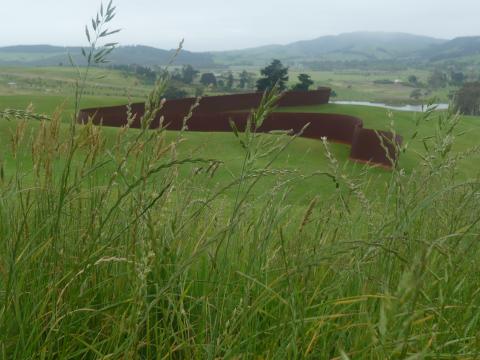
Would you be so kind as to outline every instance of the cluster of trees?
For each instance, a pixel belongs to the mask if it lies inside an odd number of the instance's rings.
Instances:
[[[314,82],[308,74],[302,74],[304,73],[298,75],[299,84],[298,82],[292,89],[296,91],[308,91],[310,87],[311,86],[315,83]]]
[[[415,74],[408,77],[408,83],[415,88],[411,93],[411,97],[417,100],[424,96],[430,95],[432,89],[444,88],[448,85],[457,87],[461,87],[454,95],[454,100],[457,111],[469,115],[480,115],[480,81],[471,82],[467,82],[467,76],[461,71],[450,69],[448,73],[437,69],[431,73],[426,84],[421,83]],[[263,91],[268,90],[277,84],[280,90],[285,90],[289,79],[288,72],[289,68],[284,66],[279,60],[273,60],[273,62],[260,71],[262,76],[257,82],[257,91]],[[292,90],[301,91],[307,91],[314,83],[308,74],[300,74],[298,77],[299,82],[292,87]]]
[[[276,85],[282,91],[287,89],[287,85],[289,78],[288,72],[289,68],[283,65],[280,60],[276,59],[267,66],[261,70],[262,77],[258,80],[256,86],[258,91],[264,91],[268,90],[272,88]],[[292,87],[292,90],[299,91],[308,91],[309,89],[314,83],[310,76],[302,73],[298,77],[299,82]]]
[[[181,89],[182,86],[187,86],[195,91],[195,96],[199,96],[203,94],[205,88],[209,88],[228,92],[237,89],[241,90],[246,89],[253,88],[254,84],[254,74],[250,73],[245,70],[238,74],[237,79],[231,71],[221,74],[216,74],[212,72],[206,72],[202,73],[190,65],[186,65],[179,69],[175,69],[170,75],[172,82],[168,89],[167,99],[175,98],[179,98],[187,96],[187,92]]]
[[[461,71],[452,68],[447,71],[443,71],[439,69],[434,69],[428,78],[426,83],[422,83],[414,74],[408,77],[408,84],[416,88],[411,92],[410,98],[417,100],[425,96],[429,96],[431,94],[432,90],[436,90],[444,88],[448,86],[457,87],[463,86],[466,82],[468,77]]]
[[[235,89],[240,90],[251,89],[255,87],[257,91],[265,91],[277,85],[281,91],[288,89],[289,73],[289,68],[283,65],[280,60],[276,59],[260,71],[260,78],[255,82],[253,74],[245,70],[235,76],[231,71],[220,75],[212,72],[201,73],[191,65],[187,65],[175,70],[169,75],[172,80],[164,95],[167,99],[185,98],[191,92],[198,96],[203,94],[205,88],[210,88],[228,92]],[[455,103],[457,110],[465,114],[480,114],[480,83],[476,77],[472,78],[471,74],[467,75],[457,67],[452,66],[446,72],[439,69],[434,69],[424,83],[415,75],[408,76],[408,84],[414,88],[409,96],[413,99],[419,100],[430,95],[432,91],[450,86],[457,87],[459,91],[451,91],[451,97]],[[138,65],[111,65],[110,67],[136,77],[143,83],[149,85],[154,84],[158,77],[163,75],[158,70],[150,67]],[[296,91],[308,91],[314,82],[308,74],[301,73],[298,77],[298,82],[290,88]],[[386,80],[379,80],[378,82],[386,83]]]
[[[267,66],[260,71],[261,76],[255,83],[253,74],[245,70],[239,73],[237,79],[231,71],[220,75],[210,72],[201,73],[191,65],[186,65],[176,69],[169,73],[158,71],[149,67],[137,65],[112,65],[111,68],[122,71],[125,73],[134,75],[144,83],[149,85],[154,84],[157,79],[168,75],[172,80],[169,86],[163,95],[168,99],[186,98],[189,94],[184,87],[193,88],[196,96],[202,95],[205,87],[214,88],[223,91],[231,91],[235,89],[244,90],[256,87],[256,91],[266,91],[276,85],[283,91],[287,89],[289,77],[288,73],[289,68],[283,65],[280,60],[275,59]],[[297,91],[307,91],[315,83],[308,74],[301,73],[298,77],[298,83],[294,85],[291,89]]]
[[[460,89],[451,92],[450,98],[452,98],[456,111],[466,115],[480,115],[480,81],[472,81],[468,82],[469,77],[462,72],[451,68],[447,73],[436,68],[430,75],[427,80],[427,84],[421,83],[415,75],[411,75],[408,80],[409,84],[415,87],[410,96],[413,99],[418,100],[425,96],[429,96],[432,90],[444,88],[448,86],[452,86]]]
[[[447,72],[442,71],[436,68],[431,74],[428,79],[428,86],[433,89],[437,89],[444,88],[449,85],[452,86],[459,87],[463,85],[467,79],[467,77],[462,71],[454,70],[456,69],[451,69]]]
[[[217,88],[217,89],[229,91],[235,88],[240,89],[252,88],[253,84],[253,74],[243,70],[236,79],[234,75],[230,70],[228,73],[219,75],[212,72],[207,72],[200,74],[200,72],[188,64],[181,69],[177,69],[173,72],[172,77],[173,80],[189,85],[194,83],[199,75],[200,75],[198,83],[206,87]]]
[[[262,77],[257,81],[257,91],[264,91],[273,88],[276,84],[281,91],[286,90],[286,84],[289,79],[288,72],[289,68],[283,65],[280,60],[274,59],[270,65],[261,70]]]
[[[241,72],[239,76],[239,88],[244,89],[253,86],[253,76],[245,70]]]
[[[200,74],[200,72],[188,64],[180,69],[176,69],[172,75],[172,79],[178,83],[190,85],[194,84],[196,78],[200,75],[198,83],[205,87],[213,88],[225,91],[231,91],[234,89],[242,89],[252,88],[254,76],[245,70],[238,74],[238,79],[234,75],[230,70],[227,74],[217,75],[212,72],[207,72]],[[289,68],[283,65],[280,60],[275,59],[267,66],[261,70],[261,76],[256,82],[256,91],[266,91],[277,85],[280,90],[286,90],[288,86],[289,75],[288,74]],[[301,73],[298,77],[298,83],[294,85],[291,89],[297,91],[308,91],[314,82],[309,75]],[[166,95],[167,98],[177,98],[186,96],[186,92],[179,89],[172,85]]]
[[[228,72],[228,74],[223,76],[224,75],[218,76],[213,73],[209,72],[210,73],[203,73],[200,79],[201,84],[207,87],[217,88],[225,90],[233,90],[234,86],[236,80],[232,72]]]
[[[172,74],[172,79],[177,81],[182,82],[185,84],[192,84],[200,72],[192,67],[194,66],[189,65],[185,65],[180,69],[175,69]]]
[[[463,114],[468,115],[480,115],[480,81],[474,81],[476,82],[465,83],[456,93],[454,97],[454,103],[456,110]]]

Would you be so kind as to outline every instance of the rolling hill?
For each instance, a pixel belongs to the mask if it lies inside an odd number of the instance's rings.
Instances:
[[[81,47],[62,47],[46,45],[20,45],[0,48],[0,65],[48,66],[55,66],[69,63],[68,54],[69,52],[78,64],[83,64],[83,59],[81,55]],[[112,64],[135,64],[147,66],[162,65],[169,63],[177,50],[165,50],[152,47],[137,45],[139,46],[123,46],[119,47],[113,52],[109,58]],[[214,65],[212,54],[206,53],[195,53],[184,50],[183,49],[175,59],[175,64],[179,65],[190,64],[197,67],[210,67]]]
[[[273,45],[255,48],[234,51],[218,52],[214,53],[215,61],[219,63],[226,63],[244,65],[253,65],[263,63],[273,58],[277,58],[287,63],[291,63],[316,60],[335,61],[358,60],[391,60],[401,58],[407,58],[432,46],[446,44],[446,40],[401,33],[367,32],[356,32],[332,36],[325,36],[310,40],[296,42],[285,45]]]
[[[193,52],[182,50],[176,59],[174,64],[181,65],[189,64],[199,68],[225,67],[230,65],[245,66],[263,66],[275,58],[289,65],[306,64],[313,62],[366,62],[372,64],[380,62],[393,62],[403,64],[433,63],[447,60],[452,61],[470,60],[474,57],[480,59],[480,36],[464,37],[448,40],[402,33],[374,32],[356,32],[330,36],[325,36],[310,40],[300,41],[284,45],[269,45],[239,50],[216,52]],[[0,47],[0,65],[51,66],[68,63],[67,53],[71,53],[76,62],[82,65],[81,47],[63,47],[43,45]],[[110,57],[112,64],[135,64],[147,66],[168,64],[176,50],[165,50],[147,46],[138,45],[136,46],[120,46]]]
[[[422,51],[419,55],[420,57],[428,59],[435,62],[476,56],[480,55],[480,36],[473,36],[469,37],[460,37],[444,43],[432,46]]]

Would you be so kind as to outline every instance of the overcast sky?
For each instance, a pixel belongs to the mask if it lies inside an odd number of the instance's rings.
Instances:
[[[276,0],[113,0],[117,6],[117,17],[113,25],[124,29],[116,38],[122,45],[141,44],[170,49],[175,47],[181,39],[185,38],[185,49],[198,51],[235,49],[275,43],[282,44],[327,35],[358,31],[383,31],[406,32],[443,38],[471,35],[480,35],[480,0]],[[97,10],[100,0],[0,0],[0,46],[24,44],[84,45],[83,26]]]

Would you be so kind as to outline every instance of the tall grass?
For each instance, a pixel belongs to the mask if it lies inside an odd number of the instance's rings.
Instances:
[[[146,130],[163,103],[158,97],[161,81],[150,101],[143,129],[119,128],[115,142],[108,142],[102,128],[89,123],[63,132],[59,113],[36,124],[20,120],[11,136],[12,158],[29,147],[33,167],[18,160],[15,173],[2,174],[0,185],[0,352],[3,359],[119,359],[258,358],[367,359],[480,358],[480,264],[478,260],[480,241],[480,180],[457,181],[455,177],[458,162],[469,153],[458,154],[452,150],[458,116],[427,112],[422,120],[432,122],[432,136],[423,140],[426,147],[415,170],[409,174],[399,167],[392,170],[384,187],[371,190],[369,169],[354,179],[347,175],[324,143],[330,167],[315,174],[333,179],[332,194],[314,197],[306,208],[292,207],[285,199],[290,189],[297,186],[299,175],[275,167],[275,159],[295,140],[296,134],[258,135],[255,130],[274,107],[279,95],[274,89],[250,117],[252,131],[234,134],[244,151],[243,167],[229,182],[217,181],[216,170],[225,163],[181,152],[181,144],[189,122],[173,141],[166,142],[164,128]],[[261,196],[252,191],[265,176],[276,180],[275,186]],[[190,171],[190,176],[181,176],[181,167]]]

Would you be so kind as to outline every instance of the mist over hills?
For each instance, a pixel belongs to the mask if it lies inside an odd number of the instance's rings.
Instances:
[[[69,53],[78,65],[85,65],[85,60],[81,55],[81,47],[63,47],[47,45],[21,45],[0,48],[0,65],[50,66],[65,65],[69,64],[69,59],[68,55]],[[165,50],[147,46],[137,45],[135,46],[121,46],[117,48],[109,56],[110,64],[123,65],[135,64],[145,66],[166,65],[171,61],[177,50]],[[211,67],[215,65],[211,54],[207,53],[194,53],[186,50],[182,50],[175,59],[175,64],[180,65],[190,64],[199,67]]]
[[[395,59],[399,57],[407,57],[419,51],[427,49],[432,46],[446,43],[449,40],[438,39],[422,36],[399,33],[367,32],[356,32],[330,36],[325,36],[310,40],[300,41],[285,45],[274,45],[249,49],[214,53],[217,61],[242,63],[249,62],[261,62],[271,58],[276,58],[288,62],[298,62],[312,60],[321,61],[376,60]]]
[[[464,58],[472,56],[478,56],[480,53],[480,36],[473,36],[469,37],[462,37],[456,38],[452,40],[429,48],[425,50],[421,53],[422,56],[427,58],[431,61],[437,61]]]
[[[231,65],[246,66],[263,66],[275,57],[290,65],[305,64],[312,62],[349,62],[362,61],[367,62],[390,61],[409,63],[413,61],[418,62],[431,63],[454,60],[464,60],[480,59],[480,36],[464,37],[448,40],[402,33],[370,32],[355,32],[329,36],[323,36],[315,39],[299,41],[285,45],[270,45],[247,49],[217,52],[193,52],[182,50],[175,60],[176,65],[190,64],[196,67],[207,68],[219,67]],[[68,63],[67,53],[70,53],[76,62],[82,65],[81,47],[62,47],[46,45],[23,45],[0,48],[0,65],[51,66]],[[134,64],[146,66],[165,65],[171,60],[176,50],[165,50],[147,46],[120,46],[110,55],[111,64]]]

